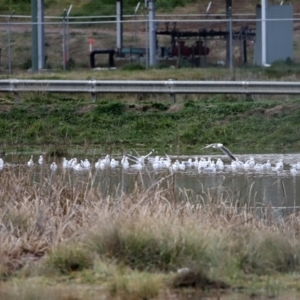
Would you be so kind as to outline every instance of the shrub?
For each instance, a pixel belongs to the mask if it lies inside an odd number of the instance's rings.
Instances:
[[[112,102],[114,103],[103,104],[105,105],[101,104],[97,105],[97,106],[94,111],[95,111],[96,114],[105,114],[120,115],[125,112],[125,104],[118,102]]]
[[[72,243],[66,245],[61,245],[55,249],[51,250],[46,260],[46,265],[48,268],[56,270],[63,274],[67,274],[73,271],[81,271],[90,267],[91,267],[92,263],[90,253],[83,249],[82,247]]]

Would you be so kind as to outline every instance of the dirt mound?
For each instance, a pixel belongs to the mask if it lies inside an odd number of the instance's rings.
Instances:
[[[293,111],[299,108],[299,105],[295,104],[281,104],[269,109],[265,110],[265,116],[268,117],[278,116],[279,114],[286,113]]]
[[[175,104],[171,106],[170,106],[168,110],[166,111],[172,113],[180,111],[183,107],[183,105],[181,104]]]
[[[226,289],[230,287],[229,285],[224,282],[217,280],[213,280],[209,278],[202,272],[198,270],[194,270],[189,268],[185,268],[178,270],[178,271],[175,277],[173,278],[172,283],[172,287],[177,288],[183,288],[192,287],[201,289],[205,290],[208,289]]]
[[[90,105],[85,105],[79,108],[77,111],[78,114],[83,114],[88,112],[92,110],[96,107],[96,104],[88,104]]]

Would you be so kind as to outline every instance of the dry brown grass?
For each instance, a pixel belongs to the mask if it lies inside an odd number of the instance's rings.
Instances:
[[[207,193],[207,199],[200,199],[197,205],[191,195],[182,191],[185,201],[178,202],[172,186],[165,188],[161,187],[163,179],[147,190],[135,183],[132,194],[116,196],[113,200],[110,196],[102,197],[100,188],[94,185],[95,179],[93,173],[87,174],[84,178],[70,184],[71,174],[62,174],[52,178],[52,174],[35,182],[35,175],[32,170],[25,170],[21,168],[17,170],[3,170],[0,179],[1,191],[0,189],[1,209],[0,215],[1,229],[1,257],[6,257],[6,262],[16,267],[21,265],[28,259],[37,259],[42,256],[53,247],[69,240],[81,240],[87,233],[100,228],[107,230],[121,225],[122,230],[134,228],[139,231],[150,230],[155,234],[165,234],[161,231],[161,227],[171,235],[176,235],[180,231],[188,230],[190,235],[194,231],[207,231],[209,235],[213,231],[217,234],[223,235],[225,230],[233,233],[262,230],[267,233],[288,231],[296,235],[299,229],[300,220],[296,214],[292,214],[286,219],[280,221],[270,215],[268,219],[258,218],[246,205],[242,208],[236,204],[234,199],[229,199],[225,197],[234,197],[226,193],[217,196]]]
[[[298,237],[300,226],[300,216],[294,213],[284,218],[272,217],[271,212],[262,218],[246,205],[240,206],[233,196],[225,192],[221,195],[212,195],[208,191],[205,198],[198,199],[185,191],[181,191],[184,201],[178,202],[172,185],[163,185],[163,178],[146,190],[138,179],[131,193],[126,195],[117,192],[115,197],[103,196],[92,172],[86,174],[75,179],[68,173],[38,177],[32,170],[16,169],[2,171],[0,178],[0,253],[1,259],[0,274],[3,279],[19,273],[30,277],[50,274],[65,275],[90,269],[92,281],[102,280],[105,290],[112,295],[123,295],[129,299],[133,294],[137,300],[142,297],[155,298],[167,283],[162,281],[161,273],[170,274],[180,268],[191,268],[196,275],[203,272],[207,277],[230,281],[248,274],[264,275],[276,274],[300,270],[300,243]],[[151,288],[145,283],[153,280]],[[176,275],[176,286],[181,286]],[[139,282],[132,286],[132,279]],[[210,279],[204,281],[211,283]]]

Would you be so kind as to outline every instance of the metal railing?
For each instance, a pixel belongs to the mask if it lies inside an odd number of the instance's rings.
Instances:
[[[98,94],[107,93],[141,93],[164,94],[169,94],[174,96],[177,94],[242,94],[247,95],[258,94],[262,94],[279,95],[277,94],[293,95],[300,94],[300,82],[257,81],[191,81],[163,80],[157,81],[127,80],[26,80],[11,79],[7,80],[0,80],[0,92],[5,93],[14,93],[17,101],[19,93],[26,92],[67,93],[90,93],[95,101]]]

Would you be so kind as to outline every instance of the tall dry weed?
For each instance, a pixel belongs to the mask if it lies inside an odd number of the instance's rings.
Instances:
[[[112,197],[102,191],[92,172],[79,175],[67,172],[55,175],[46,171],[40,175],[35,171],[17,167],[9,170],[4,169],[0,177],[0,234],[1,276],[7,276],[20,268],[45,257],[46,267],[55,269],[62,273],[92,268],[98,257],[107,261],[114,261],[131,269],[169,272],[184,267],[199,268],[213,274],[223,274],[230,276],[239,272],[262,274],[274,272],[283,272],[300,269],[298,232],[300,227],[300,218],[297,212],[285,217],[258,214],[256,208],[250,208],[247,202],[242,204],[233,194],[223,189],[215,194],[204,190],[200,198],[185,190],[179,191],[180,197],[176,194],[170,177],[166,176],[154,181],[150,188],[144,188],[142,177],[137,177],[129,194],[117,190]]]

